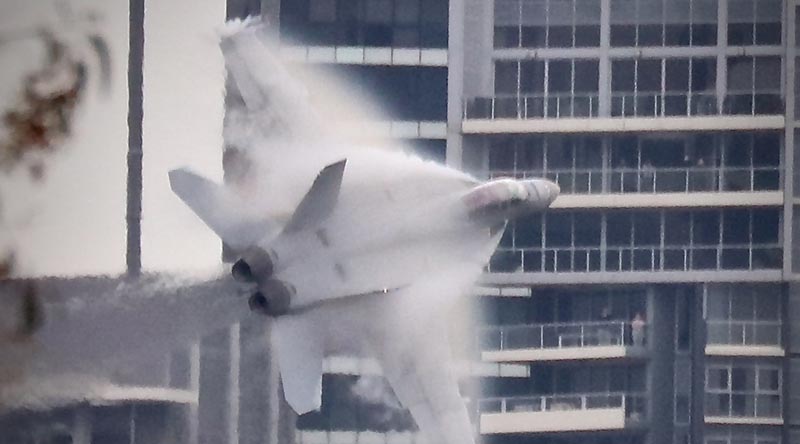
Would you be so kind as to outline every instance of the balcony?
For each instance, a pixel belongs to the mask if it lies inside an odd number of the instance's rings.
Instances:
[[[554,273],[631,272],[650,272],[723,271],[727,270],[744,271],[779,270],[781,265],[781,244],[771,243],[767,244],[712,246],[698,245],[694,246],[680,245],[619,247],[615,246],[597,247],[529,248],[515,248],[499,247],[489,263],[488,272],[495,274],[513,274],[521,279],[502,279],[490,276],[482,284],[496,283],[510,285],[524,283],[523,276],[528,273]]]
[[[452,363],[452,371],[460,378],[471,377],[510,377],[517,378],[530,376],[529,366],[510,363],[484,362],[469,360],[458,360]],[[328,374],[354,375],[361,376],[383,376],[383,371],[378,360],[368,358],[359,358],[344,356],[328,356],[323,361],[323,373]]]
[[[642,357],[645,353],[644,343],[645,337],[644,331],[636,345],[628,338],[631,331],[629,322],[618,322],[596,322],[506,326],[485,328],[480,333],[479,342],[482,348],[481,357],[483,361],[494,362],[527,362],[550,361],[607,359],[614,359],[638,356]]]
[[[780,357],[784,356],[785,351],[782,345],[781,321],[743,321],[721,320],[707,320],[707,343],[705,349],[706,355],[717,356],[749,356]]]
[[[292,62],[323,63],[357,65],[384,65],[407,66],[429,66],[446,67],[448,60],[448,49],[428,48],[405,48],[383,47],[353,46],[283,46],[280,53]]]
[[[647,417],[646,399],[642,394],[626,393],[602,393],[600,394],[578,394],[520,397],[494,398],[483,399],[479,403],[481,434],[523,434],[540,433],[620,430],[643,423]]]
[[[628,208],[654,206],[669,207],[782,205],[783,197],[780,188],[781,166],[728,167],[710,166],[619,168],[582,168],[535,170],[493,170],[488,173],[489,178],[510,177],[518,178],[545,177],[559,184],[562,195],[554,204],[553,208],[582,208],[619,206]],[[726,196],[722,193],[735,193]]]
[[[463,132],[469,134],[522,133],[595,132],[718,130],[777,129],[784,128],[783,102],[779,94],[729,94],[724,100],[721,108],[717,106],[717,97],[710,93],[626,93],[612,93],[610,100],[610,111],[607,116],[600,112],[601,99],[598,93],[561,93],[522,95],[499,95],[492,97],[472,97],[464,99]]]
[[[742,393],[706,393],[704,422],[708,424],[731,425],[784,425],[782,414],[781,399],[779,393],[767,394]]]
[[[415,432],[385,432],[359,431],[336,431],[314,430],[297,430],[296,435],[296,440],[297,444],[414,444],[420,442],[419,434]]]

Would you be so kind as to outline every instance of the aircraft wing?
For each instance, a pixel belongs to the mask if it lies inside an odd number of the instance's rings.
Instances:
[[[429,444],[474,444],[473,430],[465,405],[459,390],[458,382],[451,368],[450,350],[447,341],[447,334],[444,322],[429,324],[420,329],[406,329],[393,333],[383,345],[380,359],[384,374],[401,404],[410,411],[422,434]]]

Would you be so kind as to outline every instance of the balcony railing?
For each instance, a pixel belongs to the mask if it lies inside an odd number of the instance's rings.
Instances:
[[[722,320],[707,320],[707,344],[712,345],[755,346],[781,346],[782,342],[781,337],[781,321],[744,321]]]
[[[479,343],[482,350],[552,349],[571,347],[588,347],[614,345],[644,345],[644,334],[636,336],[637,341],[642,343],[633,344],[630,338],[631,327],[630,323],[621,321],[606,322],[560,323],[529,325],[496,326],[483,328],[479,333]]]
[[[642,117],[646,118],[661,117],[677,117],[731,115],[770,115],[783,114],[784,104],[780,92],[733,92],[726,95],[720,109],[717,96],[713,93],[703,92],[688,93],[684,92],[615,92],[611,93],[610,117]],[[523,94],[517,95],[503,94],[492,97],[472,97],[464,99],[464,119],[531,119],[554,118],[588,118],[599,117],[599,95],[595,93],[553,93],[549,94]]]
[[[658,271],[733,270],[780,269],[782,262],[780,243],[767,244],[708,246],[629,246],[541,248],[509,248],[499,247],[493,256],[487,268],[489,272],[507,273],[512,272],[611,272]]]
[[[493,97],[478,97],[466,99],[464,103],[464,119],[530,119],[553,118],[585,118],[598,116],[598,103],[599,99],[597,94],[556,94],[540,95],[500,95]]]
[[[684,167],[616,168],[612,169],[592,168],[580,168],[537,170],[492,170],[489,174],[490,178],[505,177],[525,178],[530,177],[544,177],[557,182],[563,194],[639,193],[665,193],[767,191],[780,189],[781,168],[777,166],[719,167],[692,166]]]
[[[756,421],[760,419],[782,421],[782,410],[781,397],[779,393],[759,393],[738,391],[736,392],[706,392],[705,397],[705,411],[706,421],[717,422],[721,419],[723,423],[727,419],[733,422],[745,422],[749,419]]]
[[[594,409],[624,409],[626,418],[633,420],[644,420],[647,416],[646,397],[641,393],[595,393],[593,394],[567,394],[536,396],[502,397],[480,399],[478,406],[480,414],[505,413],[519,413],[526,412],[530,413],[556,411],[572,411],[576,410],[587,411]]]

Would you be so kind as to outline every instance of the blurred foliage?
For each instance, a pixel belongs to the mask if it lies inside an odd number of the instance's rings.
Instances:
[[[63,147],[65,141],[72,135],[76,110],[85,96],[89,83],[95,84],[103,91],[109,90],[111,75],[111,56],[106,39],[100,34],[82,29],[84,24],[90,29],[96,20],[95,15],[87,15],[85,20],[79,20],[67,9],[66,14],[62,13],[62,21],[46,27],[38,26],[4,33],[0,28],[0,45],[9,45],[33,39],[44,48],[44,57],[37,67],[22,77],[16,98],[9,103],[0,105],[0,174],[10,174],[22,168],[34,182],[44,179],[46,160]],[[24,338],[33,333],[42,323],[42,314],[35,288],[31,283],[23,287],[21,297],[19,335]],[[11,278],[15,267],[15,253],[11,248],[0,252],[0,280]],[[4,222],[0,217],[0,230]],[[90,72],[95,73],[90,80]]]

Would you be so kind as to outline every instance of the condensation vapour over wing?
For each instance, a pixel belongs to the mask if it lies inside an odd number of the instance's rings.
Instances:
[[[310,186],[318,172],[327,165],[346,158],[347,162],[339,200],[341,208],[351,209],[352,229],[333,229],[347,238],[333,239],[332,244],[349,246],[326,254],[353,254],[359,244],[373,244],[386,232],[398,233],[411,216],[415,227],[426,227],[432,235],[460,222],[454,215],[440,210],[468,183],[476,183],[469,175],[409,155],[409,145],[373,131],[378,121],[388,121],[388,114],[381,109],[381,97],[368,96],[363,86],[321,67],[289,63],[280,57],[277,44],[258,26],[247,23],[228,24],[221,43],[228,70],[228,106],[225,119],[226,171],[230,185],[245,197],[257,211],[279,220],[289,216]],[[457,327],[450,340],[455,350],[464,350],[458,343],[470,336],[467,331],[469,325],[465,298],[457,298],[470,290],[471,284],[480,272],[480,267],[456,267],[456,257],[464,258],[465,250],[474,249],[484,255],[485,242],[454,236],[432,236],[433,241],[419,249],[419,254],[393,254],[389,266],[398,270],[418,270],[423,263],[430,274],[444,271],[434,286],[420,286],[424,291],[397,304],[415,306],[413,310],[397,307],[395,322],[413,328],[418,318],[456,306],[457,318],[448,321]],[[314,257],[300,259],[294,268],[313,270]],[[336,336],[348,336],[353,321],[336,326]],[[239,38],[242,32],[258,33],[258,39],[243,43]],[[398,239],[396,250],[408,247]],[[419,280],[427,279],[426,272],[421,271]],[[419,211],[426,206],[433,211]]]

